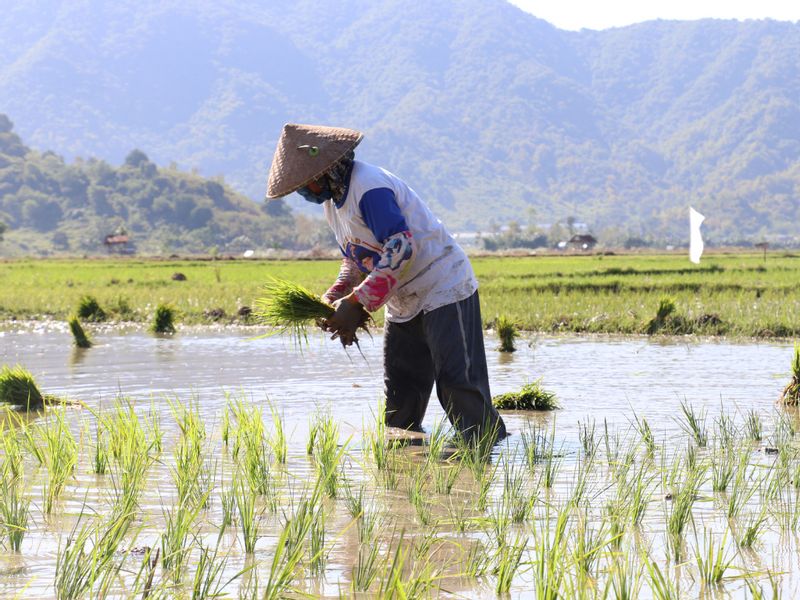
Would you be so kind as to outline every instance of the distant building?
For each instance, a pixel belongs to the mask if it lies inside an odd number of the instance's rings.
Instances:
[[[105,236],[103,243],[106,247],[108,253],[113,254],[134,254],[134,249],[130,241],[130,237],[126,234],[113,234]]]
[[[597,239],[590,234],[575,234],[568,240],[567,245],[570,249],[583,250],[585,251],[593,249],[597,243]]]

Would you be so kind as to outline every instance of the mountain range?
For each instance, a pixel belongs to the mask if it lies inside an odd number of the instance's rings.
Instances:
[[[631,236],[679,242],[687,237],[689,204],[707,215],[706,232],[711,242],[797,238],[800,219],[800,24],[774,21],[654,21],[604,31],[562,31],[502,0],[431,0],[421,3],[392,0],[268,0],[118,0],[32,0],[3,8],[0,29],[0,106],[27,144],[65,157],[94,157],[121,165],[134,147],[143,150],[152,161],[217,177],[254,200],[263,197],[266,174],[281,126],[286,122],[324,123],[357,128],[366,134],[357,157],[384,166],[407,180],[452,229],[486,231],[514,221],[534,227],[574,219],[611,239]]]

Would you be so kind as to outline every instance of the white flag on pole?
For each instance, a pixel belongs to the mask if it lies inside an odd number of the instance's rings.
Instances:
[[[691,263],[700,264],[700,259],[704,249],[704,245],[700,229],[702,224],[706,217],[698,212],[692,207],[689,208],[690,222],[690,247],[689,254]]]

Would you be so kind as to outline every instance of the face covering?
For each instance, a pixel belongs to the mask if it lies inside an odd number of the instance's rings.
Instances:
[[[296,191],[306,200],[316,204],[321,204],[328,200],[332,200],[336,203],[337,207],[342,203],[348,186],[350,174],[352,170],[354,157],[354,153],[350,151],[329,169],[314,181],[323,189],[319,194],[314,193],[307,187],[300,188]]]
[[[326,200],[330,200],[332,197],[332,193],[329,187],[324,180],[316,182],[322,187],[322,191],[318,194],[314,193],[307,187],[302,187],[297,190],[297,193],[301,195],[305,200],[317,204],[323,204]]]

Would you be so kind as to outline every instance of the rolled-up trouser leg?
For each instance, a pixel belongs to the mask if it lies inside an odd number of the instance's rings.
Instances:
[[[507,436],[503,421],[492,404],[489,385],[478,294],[477,290],[473,295],[464,300],[438,308],[424,314],[424,330],[434,365],[437,394],[440,402],[448,417],[467,439],[478,439],[488,433],[495,433],[497,440]]]
[[[386,425],[394,427],[421,431],[421,423],[425,414],[434,383],[434,367],[430,352],[425,340],[422,321],[423,315],[421,314],[406,323],[393,323],[386,320],[384,335],[384,378],[386,401]]]

